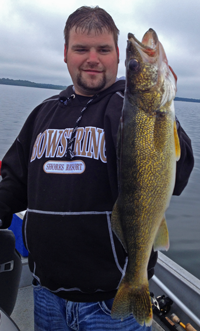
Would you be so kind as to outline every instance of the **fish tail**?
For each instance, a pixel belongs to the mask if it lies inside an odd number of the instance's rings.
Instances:
[[[152,307],[149,291],[148,280],[147,283],[136,287],[126,281],[122,281],[113,303],[111,314],[112,319],[124,319],[128,317],[132,313],[137,322],[141,325],[144,325],[144,323],[148,326],[152,325],[152,320],[153,316]]]

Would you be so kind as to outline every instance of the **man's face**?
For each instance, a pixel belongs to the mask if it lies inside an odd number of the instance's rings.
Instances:
[[[83,32],[79,29],[76,32],[74,27],[70,30],[68,47],[65,44],[64,60],[67,64],[69,73],[71,77],[77,94],[85,96],[92,96],[109,87],[115,82],[117,74],[119,54],[114,42],[113,34],[109,33],[106,29],[101,33],[96,33],[92,30],[89,34],[87,31]]]

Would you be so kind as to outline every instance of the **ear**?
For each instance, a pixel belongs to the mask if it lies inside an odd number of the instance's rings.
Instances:
[[[64,48],[64,62],[67,63],[67,47],[65,43]]]
[[[117,52],[118,60],[118,64],[120,62],[119,57],[119,47],[117,45]]]

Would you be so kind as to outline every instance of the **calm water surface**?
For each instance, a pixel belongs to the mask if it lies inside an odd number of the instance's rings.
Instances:
[[[182,126],[191,139],[195,158],[195,166],[187,186],[180,197],[172,197],[171,203],[167,211],[166,215],[170,236],[170,250],[165,254],[200,279],[200,128],[200,103],[175,102],[176,114]],[[60,92],[56,90],[0,85],[0,160],[2,158],[18,134],[25,120],[33,108],[45,99]]]

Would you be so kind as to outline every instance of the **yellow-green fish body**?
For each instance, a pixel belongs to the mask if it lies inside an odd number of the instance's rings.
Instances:
[[[127,318],[132,312],[138,323],[148,325],[152,324],[152,307],[149,292],[147,273],[147,267],[152,249],[168,249],[169,245],[168,232],[164,214],[168,206],[174,188],[176,167],[176,161],[180,156],[180,150],[179,141],[176,129],[175,114],[173,101],[176,91],[176,76],[168,65],[164,50],[154,31],[150,29],[144,36],[141,44],[132,34],[129,34],[126,63],[126,85],[124,102],[118,137],[118,173],[119,195],[114,207],[111,220],[113,229],[128,253],[128,263],[126,273],[120,285],[112,307],[112,318]]]

